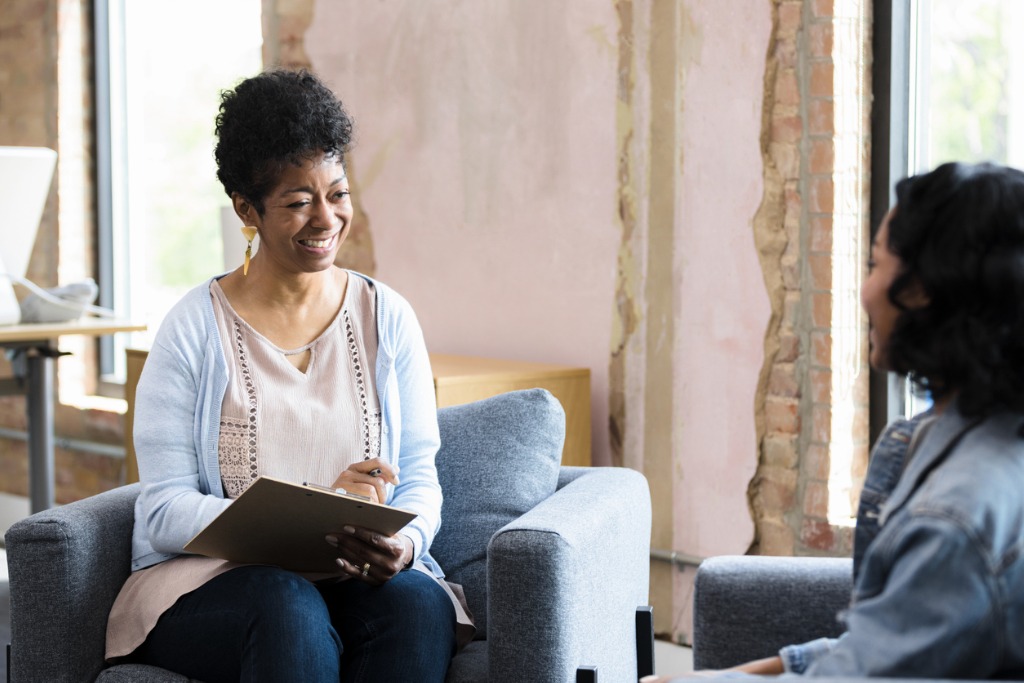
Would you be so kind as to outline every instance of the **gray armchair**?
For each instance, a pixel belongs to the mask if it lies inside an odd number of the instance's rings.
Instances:
[[[436,462],[445,496],[442,527],[431,550],[453,582],[461,583],[478,626],[477,637],[452,660],[448,681],[573,681],[579,668],[596,667],[603,681],[637,680],[636,609],[647,602],[650,513],[649,491],[643,475],[629,469],[559,467],[565,419],[560,404],[545,390],[528,390],[439,410],[442,445]],[[6,532],[11,592],[11,683],[74,681],[185,681],[184,677],[151,667],[123,664],[104,669],[103,654],[107,613],[129,572],[133,506],[139,490],[137,483],[35,515],[14,525]]]
[[[693,657],[695,669],[719,669],[778,654],[781,647],[822,637],[837,637],[843,632],[836,615],[849,606],[852,584],[852,563],[849,559],[748,556],[723,556],[708,559],[701,563],[695,579],[693,618]]]
[[[848,559],[816,558],[789,558],[754,556],[725,556],[709,559],[701,564],[696,577],[694,599],[693,658],[695,669],[719,669],[777,654],[781,647],[822,637],[838,637],[843,629],[837,618],[838,613],[849,606],[852,584],[852,562]],[[834,681],[854,679],[814,678],[815,681]],[[903,680],[877,678],[878,682]]]

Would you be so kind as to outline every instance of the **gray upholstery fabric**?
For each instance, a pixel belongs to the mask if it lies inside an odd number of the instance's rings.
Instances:
[[[444,408],[437,411],[442,445],[436,460],[441,489],[446,493],[442,509],[442,525],[431,547],[431,553],[444,569],[448,580],[463,585],[468,605],[477,623],[477,639],[487,636],[487,610],[486,593],[487,545],[494,533],[535,506],[555,492],[565,432],[565,417],[560,402],[544,389],[533,389],[504,394],[472,403]]]
[[[445,494],[444,522],[448,539],[439,546],[449,565],[462,569],[463,578],[475,569],[486,573],[476,598],[489,620],[487,640],[470,643],[451,663],[448,683],[574,681],[577,666],[596,664],[602,681],[636,680],[634,610],[647,602],[650,502],[646,479],[635,471],[618,468],[558,468],[556,459],[530,458],[529,452],[561,452],[562,408],[547,392],[527,391],[440,412],[443,444],[439,460]],[[153,667],[122,665],[102,669],[107,614],[129,571],[133,507],[139,485],[132,485],[38,514],[15,524],[6,534],[10,578],[12,622],[12,683],[153,681],[159,683],[185,683],[185,678]],[[515,458],[526,459],[530,476],[511,477]],[[492,505],[482,497],[507,497],[515,502]],[[509,518],[515,506],[525,507],[525,514]],[[494,485],[487,477],[498,477],[504,484]]]
[[[852,583],[852,563],[849,559],[821,558],[790,558],[755,556],[726,556],[708,559],[700,565],[695,581],[693,651],[695,668],[721,668],[756,659],[775,655],[781,647],[822,637],[837,637],[844,630],[836,618],[839,612],[849,606]]]
[[[137,485],[118,489],[63,507],[39,513],[15,524],[5,533],[10,579],[11,603],[11,676],[14,683],[41,681],[52,683],[93,681],[102,669],[107,614],[121,586],[129,574],[134,500],[139,492]]]
[[[635,611],[648,600],[651,507],[646,479],[636,471],[619,468],[563,468],[565,485],[531,511],[502,528],[490,542],[488,553],[489,653],[491,682],[574,681],[576,667],[584,665],[598,666],[600,681],[636,681]]]
[[[104,669],[96,680],[97,683],[200,683],[181,675],[156,667],[138,664],[123,664]]]
[[[473,641],[466,645],[451,662],[446,679],[446,683],[479,682],[489,681],[487,644],[485,641]]]

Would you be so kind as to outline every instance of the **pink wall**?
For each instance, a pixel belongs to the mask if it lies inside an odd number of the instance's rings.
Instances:
[[[754,403],[770,309],[754,240],[753,220],[762,196],[761,111],[771,17],[771,0],[689,0],[673,6],[657,0],[574,2],[531,0],[388,2],[320,0],[304,44],[314,67],[336,89],[357,119],[357,145],[351,158],[374,241],[378,276],[404,293],[418,310],[431,350],[585,365],[592,373],[594,463],[609,464],[609,368],[613,343],[623,345],[624,464],[645,471],[655,500],[654,547],[696,555],[744,553],[754,538],[746,491],[758,463]],[[669,594],[672,632],[688,633],[690,574],[677,573],[651,592],[656,601]],[[617,313],[624,296],[640,322],[625,337]],[[619,211],[621,198],[635,203],[635,230],[626,236]],[[623,177],[619,157],[627,149],[630,173]],[[620,11],[630,16],[630,27],[620,26]],[[652,171],[668,166],[670,181]],[[624,63],[631,74],[619,84]],[[632,44],[619,51],[624,33]]]
[[[759,142],[765,58],[771,27],[770,3],[745,0],[691,0],[683,4],[696,34],[683,78],[682,171],[677,248],[679,287],[675,354],[679,370],[676,377],[678,479],[674,504],[676,548],[701,556],[745,551],[753,536],[745,489],[757,467],[757,443],[753,417],[758,376],[763,362],[764,336],[771,310],[754,242],[752,222],[763,196],[762,167]]]
[[[618,244],[615,124],[615,16],[613,6],[540,0],[507,2],[403,2],[369,3],[359,0],[319,2],[305,42],[312,64],[340,94],[357,122],[357,146],[351,154],[373,237],[379,278],[403,292],[418,312],[430,350],[579,365],[591,368],[594,463],[609,464],[607,376],[616,248]]]

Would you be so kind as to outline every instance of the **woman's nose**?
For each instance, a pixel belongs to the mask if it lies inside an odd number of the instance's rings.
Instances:
[[[323,200],[315,203],[315,211],[312,220],[312,227],[320,229],[329,230],[333,228],[338,219],[335,213],[332,209],[330,202]]]

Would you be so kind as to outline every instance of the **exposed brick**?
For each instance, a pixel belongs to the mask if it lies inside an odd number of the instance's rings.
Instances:
[[[812,517],[827,518],[829,505],[829,489],[827,481],[808,481],[804,488],[803,497],[803,511],[805,515]]]
[[[766,466],[785,468],[796,468],[799,459],[798,444],[798,439],[797,435],[781,434],[770,434],[763,440],[763,459]]]
[[[833,218],[829,215],[820,215],[810,217],[810,252],[829,253],[831,250],[833,238]]]
[[[833,46],[834,42],[833,33],[833,26],[831,22],[819,21],[815,21],[810,24],[808,31],[810,50],[810,56],[815,57],[831,57],[833,52]]]
[[[784,39],[779,36],[775,42],[774,56],[780,68],[792,68],[796,67],[798,60],[797,43],[795,38]]]
[[[800,151],[798,145],[792,142],[786,143],[773,141],[769,143],[769,154],[777,170],[782,177],[787,179],[792,178],[798,178],[800,169]]]
[[[794,475],[792,482],[785,482],[767,479],[760,480],[757,490],[757,501],[763,509],[784,512],[792,510],[796,500],[796,480]]]
[[[788,0],[780,3],[778,10],[778,24],[777,35],[779,40],[792,40],[794,41],[801,27],[802,23],[803,0]]]
[[[771,137],[773,141],[783,143],[793,143],[797,142],[801,139],[803,132],[803,122],[799,114],[793,114],[773,116],[771,123]]]
[[[831,350],[832,340],[831,333],[826,331],[813,331],[811,335],[812,354],[811,359],[812,364],[823,367],[831,367]]]
[[[793,556],[795,549],[795,535],[791,528],[782,521],[769,520],[759,525],[759,551],[762,555],[785,556]]]
[[[831,100],[815,98],[808,101],[808,133],[812,135],[831,135],[834,130],[834,104]]]
[[[808,372],[808,376],[811,388],[811,398],[814,403],[819,404],[830,404],[831,392],[832,373],[831,369],[811,368]]]
[[[765,400],[765,413],[766,429],[768,433],[798,434],[800,428],[799,409],[799,402],[794,399],[769,397]]]
[[[799,356],[801,347],[799,337],[791,333],[780,334],[779,341],[779,349],[776,358],[776,362],[785,362],[790,363],[796,360]]]
[[[834,551],[836,538],[833,528],[825,519],[804,518],[801,525],[800,536],[800,543],[804,546],[811,549],[822,551]]]
[[[780,268],[783,281],[783,286],[788,290],[794,290],[799,288],[801,279],[800,274],[800,269],[799,246],[793,241],[788,242],[784,255],[780,262]]]
[[[831,61],[823,61],[821,62],[813,62],[810,67],[810,77],[808,93],[811,98],[831,98],[834,94],[834,77],[835,69]]]
[[[835,155],[835,145],[833,139],[829,138],[818,138],[811,141],[809,154],[808,169],[811,174],[827,174],[833,172]]]
[[[830,293],[822,292],[816,292],[811,295],[812,303],[812,326],[817,329],[824,329],[831,327],[832,303],[832,297]]]
[[[828,445],[824,443],[813,443],[806,447],[808,448],[800,462],[801,474],[809,479],[828,479],[828,473],[831,469],[831,459],[828,455]]]
[[[788,398],[796,398],[800,396],[799,387],[795,377],[795,366],[791,363],[776,363],[772,368],[770,372],[767,390],[769,396]]]
[[[812,213],[832,213],[834,206],[834,196],[835,192],[834,183],[831,176],[820,176],[812,179],[810,183],[810,193],[809,208]]]
[[[775,103],[778,105],[798,105],[800,101],[800,96],[796,68],[781,68],[778,73],[775,85]]]
[[[800,306],[802,302],[802,298],[799,291],[788,291],[785,296],[784,301],[782,324],[783,329],[788,330],[794,330],[798,321]]]
[[[812,410],[811,440],[816,443],[826,444],[830,442],[831,438],[831,422],[832,414],[830,406],[825,405],[815,405]]]
[[[784,226],[788,230],[792,227],[799,228],[803,211],[802,198],[796,183],[787,183],[784,192],[785,205]]]
[[[833,262],[830,254],[812,253],[807,258],[811,275],[811,285],[813,290],[822,291],[831,290],[832,284],[832,272]]]
[[[823,17],[829,17],[833,15],[834,7],[834,0],[813,0],[812,8],[813,13],[816,18]]]

